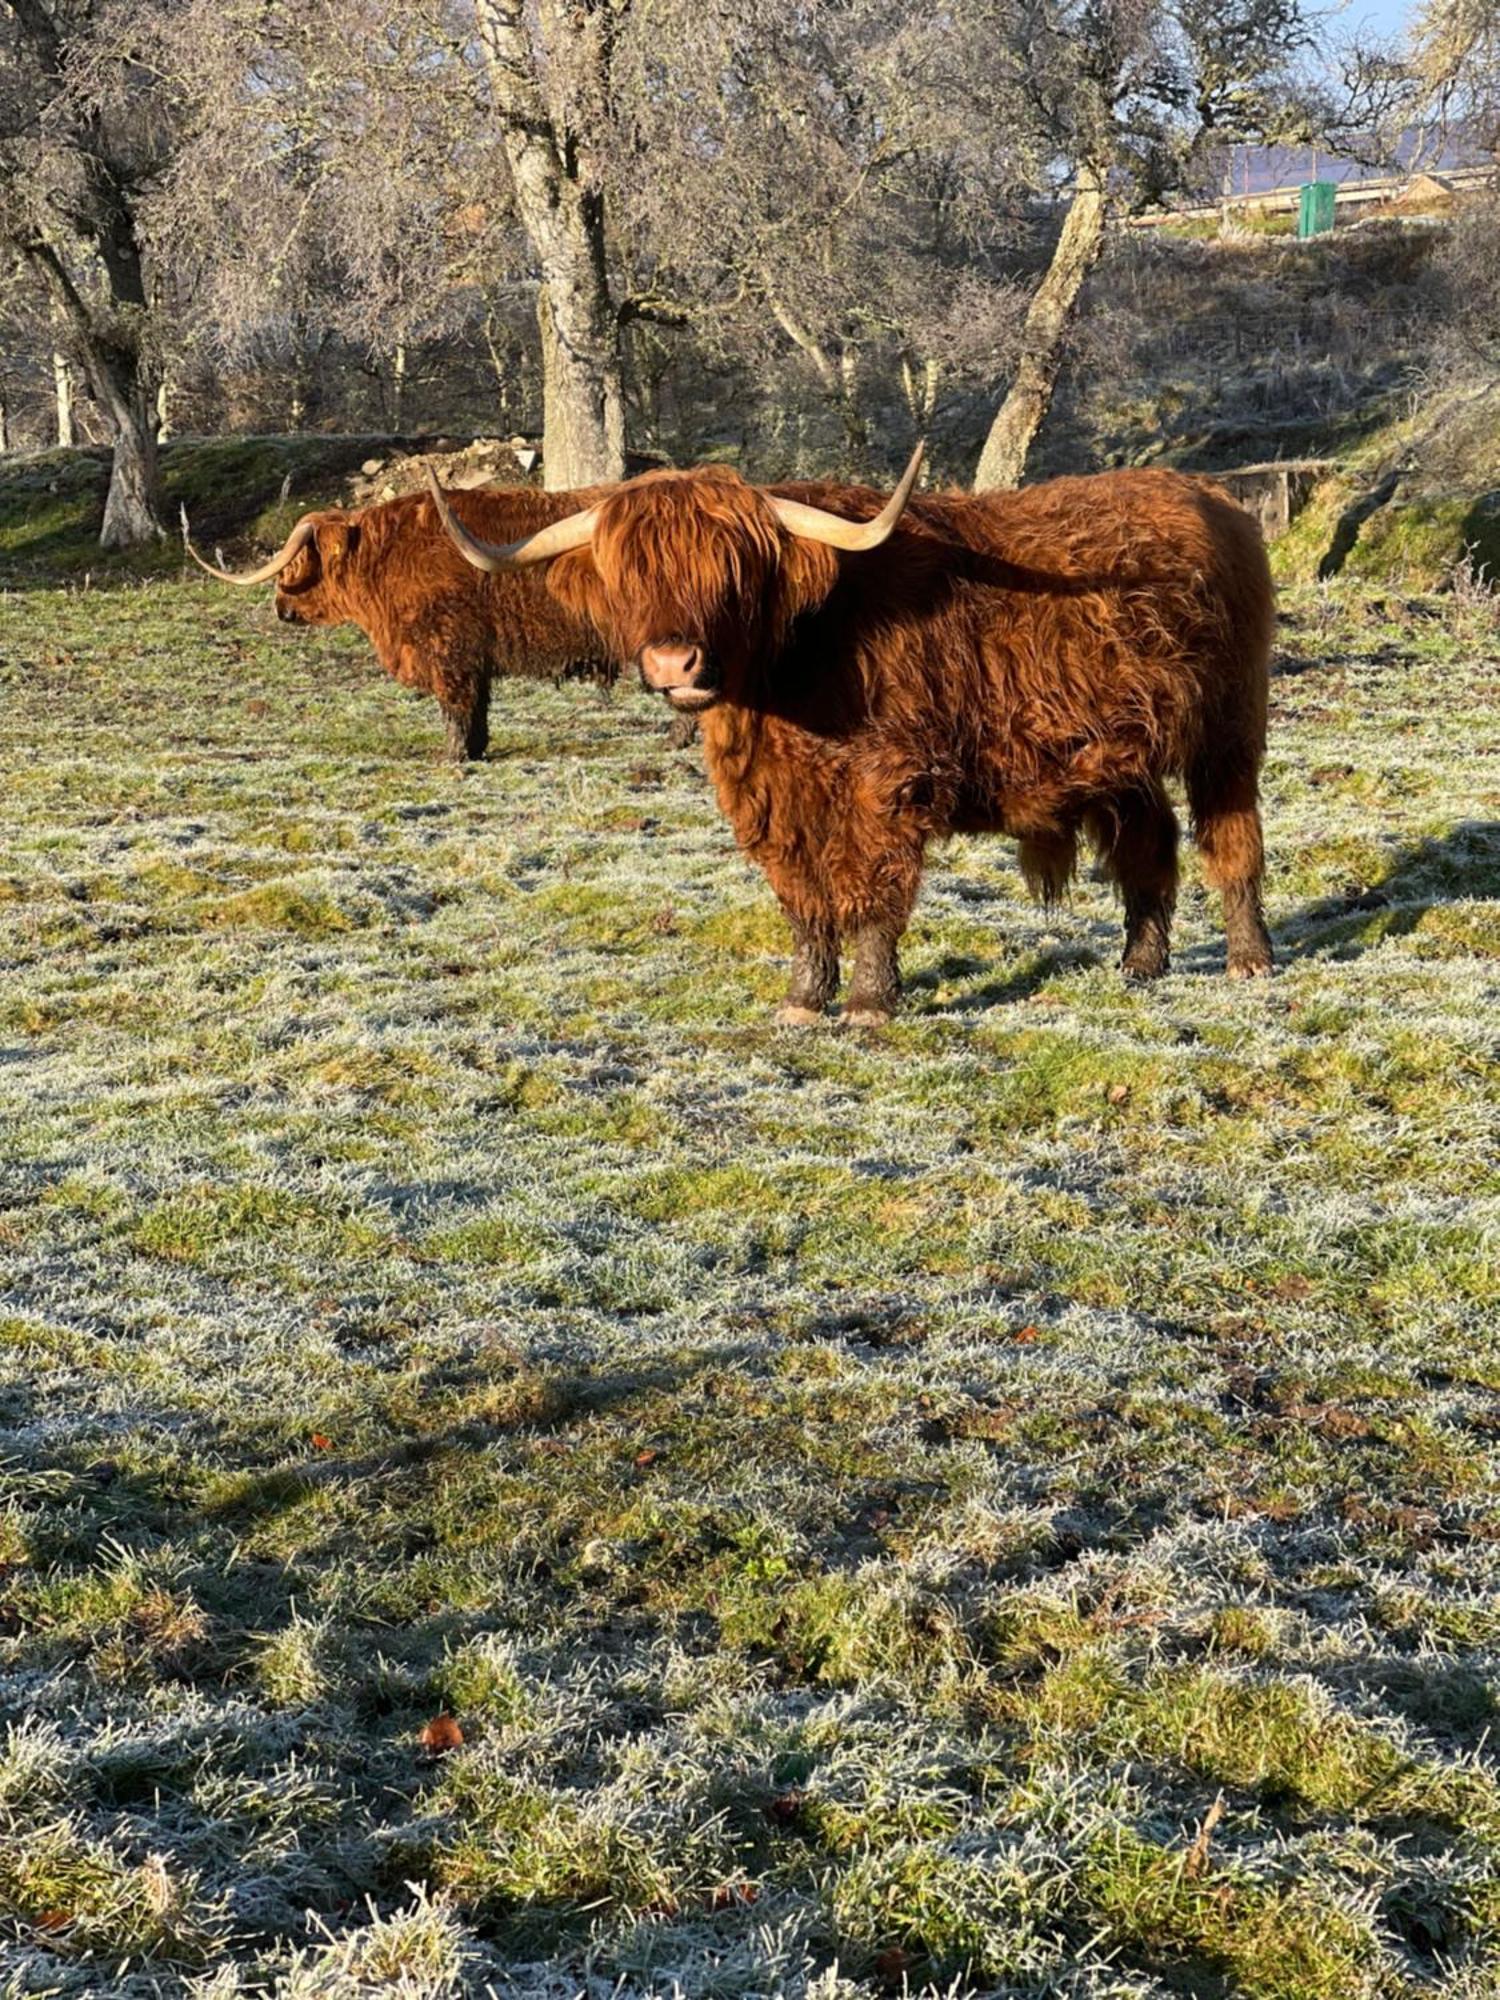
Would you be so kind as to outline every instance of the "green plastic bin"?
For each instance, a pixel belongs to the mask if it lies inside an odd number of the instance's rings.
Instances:
[[[1300,186],[1297,231],[1298,239],[1307,239],[1332,229],[1335,221],[1336,183],[1324,181],[1304,183]]]

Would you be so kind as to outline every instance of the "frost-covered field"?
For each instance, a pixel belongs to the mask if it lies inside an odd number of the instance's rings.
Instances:
[[[437,718],[383,681],[354,635],[283,635],[262,605],[168,586],[0,599],[0,1408],[1,1992],[202,1995],[877,1995],[933,1985],[1015,1995],[1321,2000],[1500,1993],[1500,1064],[1500,639],[1486,602],[1300,597],[1288,605],[1268,788],[1271,917],[1286,968],[1266,989],[1227,984],[1216,922],[1190,885],[1170,981],[1126,991],[1106,892],[1085,882],[1066,912],[1030,909],[1004,844],[960,841],[938,856],[907,952],[911,1009],[884,1037],[772,1028],[784,940],[767,889],[733,852],[692,755],[667,750],[664,714],[633,689],[502,690],[490,763],[460,776],[436,763]],[[436,1717],[455,1718],[462,1747],[423,1746]]]

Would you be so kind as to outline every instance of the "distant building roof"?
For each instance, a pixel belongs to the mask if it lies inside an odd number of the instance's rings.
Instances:
[[[1460,130],[1411,127],[1402,133],[1383,158],[1377,159],[1374,142],[1359,149],[1372,155],[1368,161],[1353,158],[1322,145],[1280,146],[1237,145],[1230,149],[1230,190],[1237,195],[1264,193],[1315,180],[1354,184],[1415,170],[1436,173],[1491,164],[1494,156]]]

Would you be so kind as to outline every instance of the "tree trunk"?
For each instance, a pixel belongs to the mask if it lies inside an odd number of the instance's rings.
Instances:
[[[163,534],[156,448],[155,383],[139,342],[145,303],[133,235],[124,223],[112,238],[99,240],[111,281],[115,326],[102,328],[51,243],[39,235],[26,240],[20,248],[45,280],[68,323],[87,370],[93,394],[108,414],[114,433],[111,475],[100,538],[101,548],[122,548],[158,538]]]
[[[104,549],[132,547],[162,536],[157,500],[159,488],[155,423],[147,414],[149,399],[138,397],[115,414],[116,431],[100,543]]]
[[[391,427],[393,432],[399,435],[403,427],[407,365],[407,349],[404,342],[397,342],[393,352],[391,387]]]
[[[54,350],[52,360],[56,416],[56,442],[59,447],[72,448],[76,442],[72,372],[68,359],[62,352]]]
[[[1107,181],[1104,167],[1086,163],[1079,171],[1074,194],[1048,269],[1031,300],[1024,321],[1021,353],[1013,382],[995,418],[982,451],[974,483],[974,491],[1015,488],[1020,482],[1032,443],[1050,407],[1062,361],[1065,339],[1081,288],[1102,248],[1107,208]]]
[[[599,316],[588,304],[569,297],[572,288],[565,281],[559,285],[544,282],[539,291],[537,307],[542,359],[543,405],[542,477],[547,490],[561,490],[621,478],[624,472],[624,407],[618,346],[610,353],[613,328],[599,326]]]
[[[853,461],[848,469],[856,475],[861,472],[868,443],[868,427],[858,400],[859,350],[848,342],[841,344],[836,358],[777,293],[767,272],[761,273],[768,307],[785,334],[808,360],[838,414]]]
[[[900,359],[900,371],[904,397],[915,428],[922,433],[930,423],[935,408],[939,378],[939,365],[936,359],[929,356],[922,363],[920,379],[913,367],[911,354],[903,350]]]
[[[545,487],[554,490],[620,478],[626,466],[620,323],[608,282],[603,195],[591,171],[586,134],[571,128],[564,99],[571,87],[579,102],[586,102],[585,73],[598,100],[607,89],[607,46],[599,20],[544,6],[542,27],[549,60],[543,68],[526,25],[523,0],[473,0],[495,108],[512,176],[517,210],[539,268],[538,318],[543,371],[543,471]]]
[[[157,450],[155,386],[136,351],[122,342],[97,336],[89,339],[86,352],[95,395],[106,407],[114,433],[110,480],[99,542],[104,549],[125,548],[162,536]]]

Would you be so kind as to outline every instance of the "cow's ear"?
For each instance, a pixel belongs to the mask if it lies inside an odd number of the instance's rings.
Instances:
[[[832,591],[839,574],[838,556],[831,547],[799,537],[790,537],[784,544],[780,572],[780,591],[784,621],[788,624],[799,615],[820,607]]]
[[[336,520],[325,524],[318,533],[319,547],[325,566],[334,566],[343,561],[358,544],[359,526],[356,521]]]

